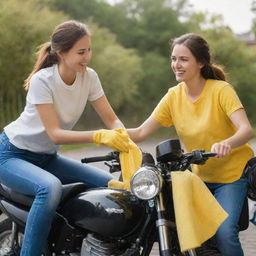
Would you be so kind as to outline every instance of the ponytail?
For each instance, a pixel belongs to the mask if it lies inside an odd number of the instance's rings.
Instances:
[[[222,67],[219,66],[214,64],[205,64],[203,68],[201,70],[201,75],[206,79],[213,79],[218,80],[227,81],[227,78],[225,73]]]
[[[29,88],[29,86],[31,78],[35,73],[44,68],[52,66],[54,64],[58,63],[58,58],[56,53],[52,52],[51,47],[51,43],[49,42],[47,42],[38,47],[40,48],[39,49],[37,53],[38,56],[36,62],[32,71],[28,77],[25,81],[24,85],[24,89],[27,91]]]

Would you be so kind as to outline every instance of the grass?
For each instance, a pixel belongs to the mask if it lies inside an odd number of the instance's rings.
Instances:
[[[59,149],[61,150],[59,151],[66,151],[79,149],[91,147],[94,145],[92,144],[74,144],[70,145],[61,145]]]

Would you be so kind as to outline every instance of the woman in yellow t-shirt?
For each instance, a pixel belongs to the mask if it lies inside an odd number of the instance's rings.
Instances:
[[[245,165],[249,158],[253,157],[253,151],[247,143],[253,136],[253,131],[243,107],[233,88],[227,83],[224,71],[219,67],[211,63],[211,57],[209,47],[205,39],[198,35],[193,33],[189,33],[177,38],[173,40],[172,44],[171,63],[172,69],[179,84],[169,89],[148,119],[140,126],[136,128],[128,130],[131,139],[137,142],[143,140],[159,128],[161,125],[165,127],[175,126],[177,132],[187,151],[195,149],[203,149],[207,151],[211,151],[217,154],[216,158],[209,159],[205,165],[193,166],[193,172],[197,174],[206,184],[210,190],[222,206],[228,212],[229,217],[225,220],[216,233],[217,245],[223,256],[240,256],[244,255],[239,241],[238,232],[238,221],[247,191],[247,179],[241,175]]]

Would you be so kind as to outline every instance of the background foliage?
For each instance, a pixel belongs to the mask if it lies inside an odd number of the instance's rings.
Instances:
[[[2,127],[17,117],[24,107],[25,93],[22,88],[24,79],[28,76],[32,68],[36,57],[35,53],[38,46],[48,40],[54,27],[61,22],[68,19],[76,19],[88,24],[92,31],[93,55],[91,66],[98,73],[109,101],[121,119],[128,126],[134,126],[142,122],[151,112],[169,87],[176,85],[169,63],[169,40],[184,33],[195,32],[202,34],[210,43],[215,62],[225,67],[230,82],[236,89],[245,107],[251,121],[255,126],[256,122],[255,106],[256,86],[256,47],[248,47],[244,42],[238,41],[230,28],[223,26],[222,16],[210,16],[209,14],[197,13],[190,8],[187,0],[122,0],[113,6],[102,0],[10,0],[8,1],[0,1],[0,78],[0,126]],[[86,129],[101,125],[94,111],[89,108],[85,111],[88,118],[82,118],[79,123],[79,128]],[[255,13],[255,2],[252,7]],[[256,32],[255,25],[251,29]]]

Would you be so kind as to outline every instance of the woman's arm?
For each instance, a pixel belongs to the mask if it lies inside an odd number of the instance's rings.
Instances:
[[[37,104],[36,107],[42,122],[48,135],[54,144],[72,144],[95,143],[101,145],[105,144],[109,146],[115,150],[122,151],[127,151],[128,147],[128,135],[119,132],[114,130],[108,130],[86,131],[73,131],[62,129],[57,115],[53,104]],[[104,95],[92,103],[95,109],[102,119],[108,128],[122,128],[124,127],[120,120],[118,119]]]
[[[37,103],[36,108],[39,114],[41,121],[43,124],[48,135],[54,144],[75,144],[92,143],[93,141],[93,131],[74,131],[66,130],[62,129],[53,104],[38,104]]]
[[[161,126],[160,123],[155,120],[150,116],[147,120],[145,120],[143,124],[136,128],[132,128],[127,130],[128,133],[131,139],[135,142],[139,142],[144,140],[150,135],[153,133]]]
[[[110,129],[119,128],[124,128],[124,127],[123,123],[119,120],[108,101],[106,97],[107,96],[103,96],[98,99],[92,102],[91,103],[93,107],[97,113],[100,117],[103,122],[106,126],[106,127]]]
[[[74,144],[93,143],[93,135],[94,131],[74,131],[66,130],[62,129],[53,104],[37,104],[36,107],[39,114],[41,120],[45,128],[47,133],[54,144]],[[110,105],[105,96],[103,96],[98,99],[92,102],[94,108],[106,126],[111,129],[116,128],[125,128],[119,119],[118,119]]]
[[[237,110],[231,114],[230,118],[233,123],[237,129],[237,132],[232,136],[223,141],[213,144],[211,150],[212,152],[217,153],[217,157],[223,157],[229,154],[232,149],[240,146],[248,142],[254,135],[254,133],[246,114],[246,113],[244,109],[239,109]]]

